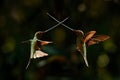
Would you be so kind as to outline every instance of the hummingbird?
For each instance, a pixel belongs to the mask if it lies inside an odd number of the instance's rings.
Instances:
[[[41,50],[41,46],[46,45],[53,42],[48,41],[44,41],[40,40],[40,39],[45,32],[43,31],[39,31],[37,32],[36,32],[33,38],[33,39],[28,40],[32,43],[31,44],[30,57],[27,65],[26,68],[27,69],[30,63],[31,59],[34,59],[46,56],[48,56],[48,54],[42,51]]]
[[[46,45],[50,43],[54,43],[49,41],[43,41],[39,39],[43,36],[43,34],[55,28],[59,25],[61,24],[69,18],[68,16],[67,18],[66,18],[54,26],[44,31],[40,31],[36,32],[33,38],[33,39],[28,40],[31,42],[31,48],[29,61],[26,67],[26,69],[27,69],[30,63],[31,59],[35,58],[33,59],[41,57],[48,56],[48,54],[44,52],[41,51],[41,46]],[[23,43],[27,42],[29,41],[23,41]]]
[[[97,32],[95,31],[90,31],[85,34],[84,33],[82,30],[73,30],[73,32],[75,32],[77,36],[76,43],[77,48],[76,46],[77,51],[79,51],[80,52],[84,60],[87,67],[89,67],[89,65],[87,59],[87,48],[86,47],[94,44],[98,44],[98,43],[106,40],[110,38],[108,35],[95,35],[95,36],[93,35]]]

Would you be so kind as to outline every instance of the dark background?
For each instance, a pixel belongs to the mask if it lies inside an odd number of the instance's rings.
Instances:
[[[10,79],[13,80],[120,80],[120,50],[119,52],[120,46],[120,0],[0,0],[0,80],[6,80]],[[55,43],[42,47],[43,51],[48,53],[50,56],[37,59],[31,60],[31,64],[29,66],[27,70],[25,68],[29,59],[30,51],[30,43],[23,44],[20,42],[33,38],[36,31],[43,31],[57,24],[58,23],[45,14],[48,12],[53,16],[60,21],[61,21],[67,17],[69,17],[69,19],[63,23],[74,29],[82,29],[85,33],[92,30],[96,30],[97,34],[105,34],[110,36],[111,38],[99,44],[94,45],[87,48],[87,56],[89,64],[89,68],[86,67],[82,57],[80,53],[76,51],[75,47],[76,35],[71,31],[61,25],[50,31],[45,34],[41,39],[44,40],[52,41]]]

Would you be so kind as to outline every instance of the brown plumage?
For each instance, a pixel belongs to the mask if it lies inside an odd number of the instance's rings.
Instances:
[[[84,35],[83,31],[79,30],[73,30],[73,32],[75,32],[77,36],[76,45],[77,43],[77,49],[81,54],[83,57],[87,67],[90,66],[88,64],[87,57],[87,53],[86,46],[89,46],[94,44],[98,44],[98,43],[106,40],[110,38],[108,35],[95,35],[95,36],[93,35],[97,32],[95,31],[90,31]]]

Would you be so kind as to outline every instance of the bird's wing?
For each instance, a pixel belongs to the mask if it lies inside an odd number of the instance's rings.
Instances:
[[[97,44],[100,42],[104,41],[110,38],[108,35],[95,35],[97,36],[93,36],[90,40],[88,40],[87,44],[88,46],[92,45]]]
[[[34,60],[36,58],[45,57],[43,56],[48,56],[48,54],[39,50],[36,50],[33,56]]]
[[[93,38],[93,35],[97,32],[95,31],[89,31],[89,32],[85,34],[83,42],[86,43],[92,36]]]

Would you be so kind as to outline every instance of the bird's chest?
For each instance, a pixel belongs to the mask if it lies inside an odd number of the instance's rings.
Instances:
[[[33,48],[36,50],[40,50],[41,44],[41,42],[37,41],[35,41],[34,44]]]
[[[83,44],[83,38],[82,37],[78,37],[76,41],[77,42],[77,46],[82,46]]]

